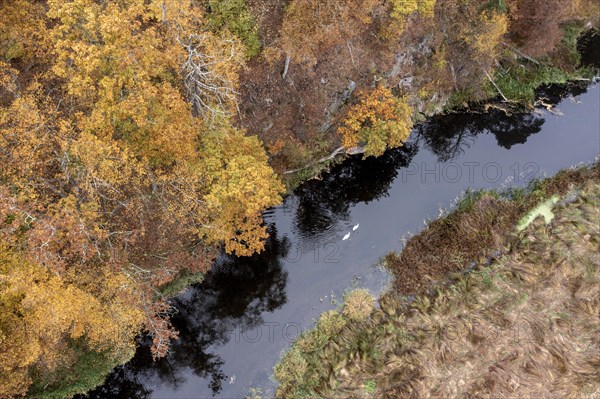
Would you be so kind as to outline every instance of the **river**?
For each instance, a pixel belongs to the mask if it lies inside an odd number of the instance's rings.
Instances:
[[[541,94],[559,105],[554,111],[539,110],[526,114],[508,116],[499,110],[484,114],[458,114],[436,117],[415,129],[407,145],[376,159],[349,158],[318,179],[304,183],[278,207],[265,212],[265,221],[270,225],[271,237],[263,254],[249,258],[220,257],[203,283],[192,287],[173,301],[178,312],[172,319],[181,336],[165,359],[153,363],[146,341],[142,343],[134,359],[111,374],[104,385],[89,394],[89,398],[241,398],[253,387],[262,388],[264,398],[273,396],[272,368],[299,332],[310,327],[321,312],[338,306],[345,290],[355,287],[367,287],[376,295],[386,288],[389,277],[377,264],[378,258],[393,250],[402,249],[402,239],[424,227],[424,221],[452,208],[453,203],[466,189],[497,188],[526,184],[533,178],[556,173],[560,169],[593,161],[600,152],[600,88],[598,84],[587,87],[554,88]]]

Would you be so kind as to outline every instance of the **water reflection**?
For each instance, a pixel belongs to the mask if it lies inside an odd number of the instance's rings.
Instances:
[[[334,289],[343,290],[357,273],[372,274],[365,266],[373,264],[376,257],[395,247],[395,238],[420,225],[423,217],[431,216],[441,201],[451,201],[464,187],[446,182],[436,185],[411,180],[405,183],[398,175],[411,164],[445,162],[456,159],[473,144],[473,149],[461,159],[471,161],[496,160],[506,167],[514,162],[529,162],[533,153],[541,160],[540,166],[562,168],[590,158],[589,153],[597,150],[588,143],[597,137],[597,110],[597,99],[588,99],[591,105],[580,109],[558,123],[548,118],[547,134],[537,136],[545,122],[539,113],[507,115],[498,109],[486,114],[455,114],[433,118],[414,132],[412,141],[403,148],[390,151],[378,158],[351,157],[321,177],[300,186],[289,200],[289,204],[274,211],[268,219],[277,222],[278,230],[272,224],[266,250],[260,255],[248,258],[221,257],[203,284],[193,287],[173,302],[178,311],[172,320],[181,334],[170,355],[156,363],[152,361],[147,342],[142,338],[140,348],[132,362],[115,370],[104,385],[91,393],[90,398],[204,397],[212,395],[243,397],[243,390],[253,384],[268,383],[268,374],[285,342],[263,342],[255,346],[234,341],[235,334],[259,328],[267,322],[283,324],[290,321],[303,321],[320,313],[324,298]],[[300,248],[314,238],[335,241],[342,262],[331,264],[317,262],[310,252],[305,258],[289,254],[291,243],[287,236],[293,237],[295,246]],[[563,98],[584,93],[586,88],[576,85],[564,87],[552,86],[539,91],[545,102],[557,103]],[[343,242],[331,229],[342,222],[350,221],[351,216],[362,223],[355,239]],[[581,139],[571,148],[571,129]],[[355,205],[381,200],[381,204],[364,207]],[[238,373],[238,383],[229,385],[234,373]],[[556,157],[568,152],[569,158]],[[494,135],[485,137],[477,137],[487,133]],[[391,190],[391,199],[384,199]]]
[[[308,181],[299,187],[294,193],[298,202],[295,214],[295,227],[302,237],[309,237],[327,230],[337,221],[348,218],[350,207],[358,203],[368,203],[388,195],[389,188],[398,174],[400,168],[408,166],[419,148],[413,143],[409,143],[403,147],[388,151],[380,157],[368,157],[363,159],[359,156],[352,157],[334,168],[329,172],[322,175],[320,179]]]
[[[210,346],[226,344],[234,336],[233,332],[243,332],[263,324],[263,314],[273,311],[287,303],[286,291],[287,272],[283,269],[281,260],[287,255],[290,245],[288,237],[279,237],[275,226],[271,225],[269,229],[270,237],[262,254],[244,258],[236,258],[224,255],[217,262],[202,284],[194,287],[174,301],[173,305],[178,311],[171,320],[180,333],[179,339],[173,343],[170,354],[157,362],[153,361],[148,349],[149,339],[143,339],[134,359],[111,374],[104,385],[91,393],[89,398],[123,397],[140,399],[149,397],[152,392],[144,387],[143,380],[168,386],[174,391],[185,382],[190,370],[196,376],[208,381],[209,387],[214,396],[221,391],[223,383],[228,377],[222,370],[223,360],[216,354],[210,352]]]
[[[579,39],[577,44],[577,48],[580,54],[581,58],[581,65],[593,67],[600,69],[600,30],[596,29],[591,29],[582,35]]]
[[[518,144],[525,144],[529,137],[540,132],[545,121],[543,115],[538,112],[526,113],[508,113],[499,109],[492,109],[481,113],[460,113],[449,115],[440,115],[432,117],[425,123],[416,128],[418,140],[422,140],[427,147],[437,156],[439,162],[446,162],[455,159],[473,144],[477,136],[484,133],[488,133],[494,135],[499,146],[508,149]],[[564,85],[550,85],[539,89],[537,94],[539,99],[549,106],[555,106],[565,98],[577,96],[586,93],[587,85],[583,81]]]
[[[537,92],[538,97],[547,104],[552,105],[556,105],[566,98],[572,98],[583,94],[587,92],[589,82],[585,81],[581,81],[577,82],[573,82],[562,85],[555,85],[557,84],[550,85],[540,88]]]
[[[499,146],[509,149],[514,145],[526,143],[528,137],[541,131],[544,119],[537,114],[516,114],[508,115],[500,110],[493,110],[487,113],[475,114],[458,114],[450,116],[436,116],[417,128],[418,136],[437,157],[440,162],[445,162],[455,159],[471,146],[477,136],[483,133],[490,133],[494,135]]]

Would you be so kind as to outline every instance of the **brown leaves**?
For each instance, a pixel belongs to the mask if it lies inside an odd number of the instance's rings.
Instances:
[[[316,55],[330,47],[343,43],[359,33],[372,22],[371,14],[376,7],[380,5],[380,0],[369,0],[365,1],[349,0],[342,1],[336,0],[317,1],[309,0],[295,0],[288,6],[281,32],[281,48],[294,59],[300,63],[304,62],[311,66],[316,63]]]
[[[533,57],[537,57],[545,55],[553,51],[561,39],[562,35],[560,24],[568,18],[573,9],[575,1],[569,0],[552,0],[548,1],[532,0],[512,0],[508,2],[510,9],[510,36],[517,46],[525,53]]]

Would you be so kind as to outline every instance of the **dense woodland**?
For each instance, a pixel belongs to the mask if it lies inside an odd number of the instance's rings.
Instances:
[[[243,257],[262,250],[268,234],[260,212],[282,201],[284,171],[306,165],[338,148],[361,147],[367,155],[380,155],[389,147],[402,146],[414,124],[426,116],[464,104],[497,96],[506,104],[532,104],[537,85],[581,76],[575,41],[582,30],[598,25],[598,5],[596,0],[318,0],[0,0],[0,397],[68,397],[101,383],[108,370],[133,356],[136,335],[143,331],[153,338],[152,355],[162,357],[177,334],[170,324],[169,294],[184,282],[198,281],[220,250]]]

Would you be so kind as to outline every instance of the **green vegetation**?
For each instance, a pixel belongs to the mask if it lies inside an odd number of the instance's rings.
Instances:
[[[202,282],[206,273],[200,272],[193,273],[188,271],[183,271],[178,274],[173,280],[164,285],[160,287],[160,291],[163,296],[167,298],[171,298],[175,296],[183,291],[187,288],[194,284]]]
[[[134,354],[134,350],[120,358],[116,358],[107,353],[91,351],[81,342],[71,342],[67,350],[75,360],[72,364],[67,367],[62,366],[50,373],[39,371],[34,371],[34,379],[35,383],[31,386],[27,396],[38,399],[58,399],[69,398],[79,393],[88,391],[103,383],[107,374],[115,367],[128,361]]]
[[[314,387],[320,380],[328,375],[329,369],[323,366],[332,356],[336,356],[335,352],[337,347],[332,347],[330,343],[346,333],[357,323],[364,322],[373,310],[374,298],[365,288],[348,292],[344,297],[344,304],[340,312],[333,310],[323,313],[316,323],[314,328],[301,335],[275,368],[275,376],[281,384],[277,392],[285,397],[303,398],[312,397]],[[369,345],[365,342],[356,343],[356,350],[367,349]]]
[[[555,67],[544,65],[526,65],[516,64],[504,69],[497,69],[495,77],[495,81],[498,86],[507,99],[525,105],[532,105],[535,99],[535,92],[541,86],[555,83],[558,84],[567,83],[568,81],[581,76],[563,70]],[[496,89],[490,87],[490,92]]]
[[[567,68],[576,68],[580,66],[581,60],[581,56],[577,47],[578,41],[581,35],[585,32],[585,28],[579,23],[567,23],[562,26],[563,35],[559,44],[559,50],[562,54],[562,58],[561,63]]]
[[[477,220],[483,220],[477,227],[498,221],[492,214],[499,213],[513,221],[511,227],[496,231],[504,239],[497,242],[506,249],[490,263],[485,259],[478,260],[474,270],[467,272],[472,248],[454,248],[455,242],[437,243],[438,229],[427,228],[420,235],[434,240],[428,243],[437,250],[421,254],[431,263],[446,257],[460,259],[460,268],[453,274],[430,271],[438,281],[429,280],[414,292],[401,283],[380,299],[380,308],[373,308],[368,317],[350,322],[345,309],[325,313],[312,330],[302,335],[275,368],[275,376],[281,384],[276,397],[369,398],[376,393],[382,397],[432,396],[451,397],[462,396],[496,397],[499,392],[509,392],[522,398],[540,395],[591,395],[599,389],[600,373],[597,367],[600,344],[594,337],[600,326],[597,316],[600,306],[597,288],[600,283],[600,266],[597,255],[600,248],[600,165],[565,171],[552,178],[532,184],[528,189],[488,195],[482,192],[469,195],[458,210],[435,224],[456,233],[457,225],[465,232]],[[549,225],[544,218],[537,218],[520,232],[514,227],[524,212],[550,197],[555,198],[553,193],[560,194],[560,201],[544,201],[555,217]],[[396,273],[401,265],[392,260],[387,263]],[[419,235],[408,242],[407,247],[420,243]],[[405,295],[413,292],[418,295],[410,301]],[[499,247],[491,246],[487,252],[494,252]]]
[[[552,209],[554,205],[558,202],[560,198],[558,195],[554,195],[549,199],[536,207],[526,214],[519,222],[517,226],[517,231],[521,231],[528,227],[530,224],[540,216],[544,217],[544,221],[548,224],[553,220],[554,216]]]
[[[494,80],[502,93],[508,100],[527,106],[533,106],[536,90],[542,86],[552,84],[563,84],[575,79],[591,79],[595,71],[589,68],[580,66],[580,56],[577,46],[578,39],[585,29],[580,23],[567,23],[562,26],[560,40],[555,49],[552,53],[537,60],[532,58],[527,59],[525,55],[517,50],[506,49],[501,66],[495,72]],[[488,88],[491,98],[498,94],[495,87],[489,83]]]
[[[258,30],[255,18],[251,11],[248,7],[245,0],[208,0],[206,5],[208,24],[210,28],[216,31],[220,31],[225,29],[229,31],[239,38],[243,43],[245,47],[245,52],[248,59],[254,58],[260,53],[261,45],[258,35]]]
[[[376,391],[377,385],[376,387],[376,383],[374,380],[370,380],[366,382],[365,383],[365,391],[369,394],[374,394]]]

